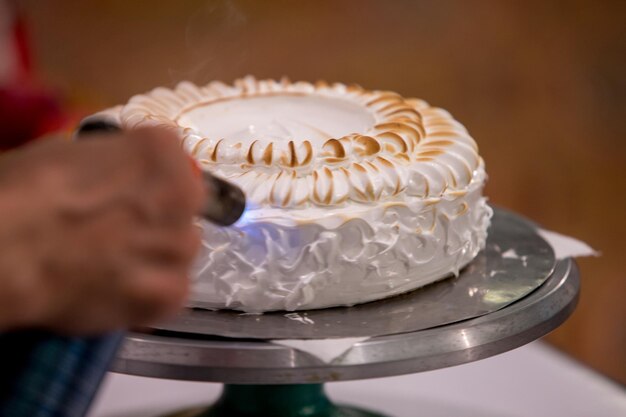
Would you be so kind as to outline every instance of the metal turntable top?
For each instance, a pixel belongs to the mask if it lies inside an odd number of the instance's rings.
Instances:
[[[300,321],[292,320],[279,313],[254,316],[231,312],[194,311],[185,313],[176,320],[152,331],[130,333],[112,369],[117,372],[166,378],[248,384],[310,383],[386,376],[430,370],[477,360],[518,347],[544,335],[562,323],[574,310],[579,290],[579,278],[576,266],[572,259],[555,262],[552,248],[537,235],[534,225],[509,212],[496,210],[487,248],[458,278],[444,281],[407,295],[354,307],[322,310],[299,313]],[[360,335],[371,337],[355,344],[349,351],[328,364],[305,352],[259,339],[286,338],[293,339],[346,337]]]
[[[197,309],[187,309],[172,320],[154,327],[160,330],[193,334],[242,338],[273,339],[309,339],[375,336],[411,332],[477,317],[498,310],[527,295],[543,283],[552,273],[555,263],[554,253],[550,245],[537,234],[535,226],[525,219],[503,210],[496,210],[489,231],[486,248],[456,277],[438,282],[406,294],[353,307],[341,307],[292,313],[276,312],[254,315],[228,310],[213,311]]]

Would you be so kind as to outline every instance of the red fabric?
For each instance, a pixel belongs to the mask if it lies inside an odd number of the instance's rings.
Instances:
[[[18,73],[15,80],[7,85],[0,85],[0,151],[9,149],[23,144],[48,133],[60,130],[66,125],[67,119],[62,110],[59,99],[54,95],[34,81],[33,61],[28,39],[27,23],[19,14],[19,10],[15,10],[13,23],[12,40],[15,45],[16,56],[18,64]]]
[[[18,146],[43,135],[61,129],[64,124],[64,117],[58,101],[50,95],[33,88],[19,86],[11,88],[0,88],[0,150],[5,150]]]
[[[20,74],[20,78],[25,78],[31,76],[33,67],[32,56],[30,49],[28,37],[28,32],[26,26],[26,22],[24,18],[17,13],[14,23],[13,31],[15,44],[16,46],[18,62]]]

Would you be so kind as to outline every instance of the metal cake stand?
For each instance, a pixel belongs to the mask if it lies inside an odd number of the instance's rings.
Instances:
[[[555,260],[552,249],[538,234],[534,224],[512,213],[498,209],[494,216],[486,249],[456,278],[448,279],[403,296],[359,306],[312,311],[293,316],[282,312],[259,316],[230,312],[188,310],[173,321],[148,330],[129,334],[113,366],[115,372],[144,376],[185,380],[221,382],[226,384],[219,400],[210,409],[184,411],[174,415],[183,417],[383,417],[376,413],[332,404],[324,394],[323,383],[327,382],[391,376],[437,369],[479,360],[516,348],[543,336],[563,323],[572,312],[577,302],[580,282],[576,265],[572,259]],[[349,336],[370,337],[356,343],[346,352],[328,363],[304,351],[273,343],[269,339],[307,339],[316,340]]]

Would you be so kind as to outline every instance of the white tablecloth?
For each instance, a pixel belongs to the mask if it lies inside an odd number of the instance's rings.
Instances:
[[[561,417],[626,417],[626,394],[623,388],[554,350],[541,342],[535,342],[515,350],[489,359],[454,367],[417,374],[359,381],[329,383],[326,388],[333,400],[384,412],[391,417]],[[220,384],[163,380],[110,373],[88,417],[152,417],[191,406],[205,405],[218,397]]]

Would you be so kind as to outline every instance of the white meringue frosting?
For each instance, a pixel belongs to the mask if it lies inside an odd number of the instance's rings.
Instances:
[[[236,309],[253,312],[308,309],[361,303],[402,293],[458,272],[484,247],[491,211],[481,193],[486,176],[476,144],[464,127],[447,112],[417,99],[406,99],[393,92],[365,90],[359,87],[336,84],[259,80],[247,76],[231,86],[215,81],[201,88],[185,81],[172,90],[159,87],[148,94],[135,96],[124,106],[102,114],[108,118],[114,117],[125,129],[157,124],[178,131],[182,145],[204,168],[239,185],[245,192],[251,208],[234,227],[220,228],[203,221],[203,249],[196,262],[189,304],[193,306]]]
[[[374,125],[375,119],[371,112],[355,103],[345,100],[319,96],[309,96],[301,94],[277,94],[218,100],[198,105],[182,113],[178,119],[180,125],[202,133],[206,137],[223,138],[227,143],[238,144],[249,147],[253,141],[261,138],[278,142],[307,138],[315,148],[322,146],[326,140],[369,129]]]

